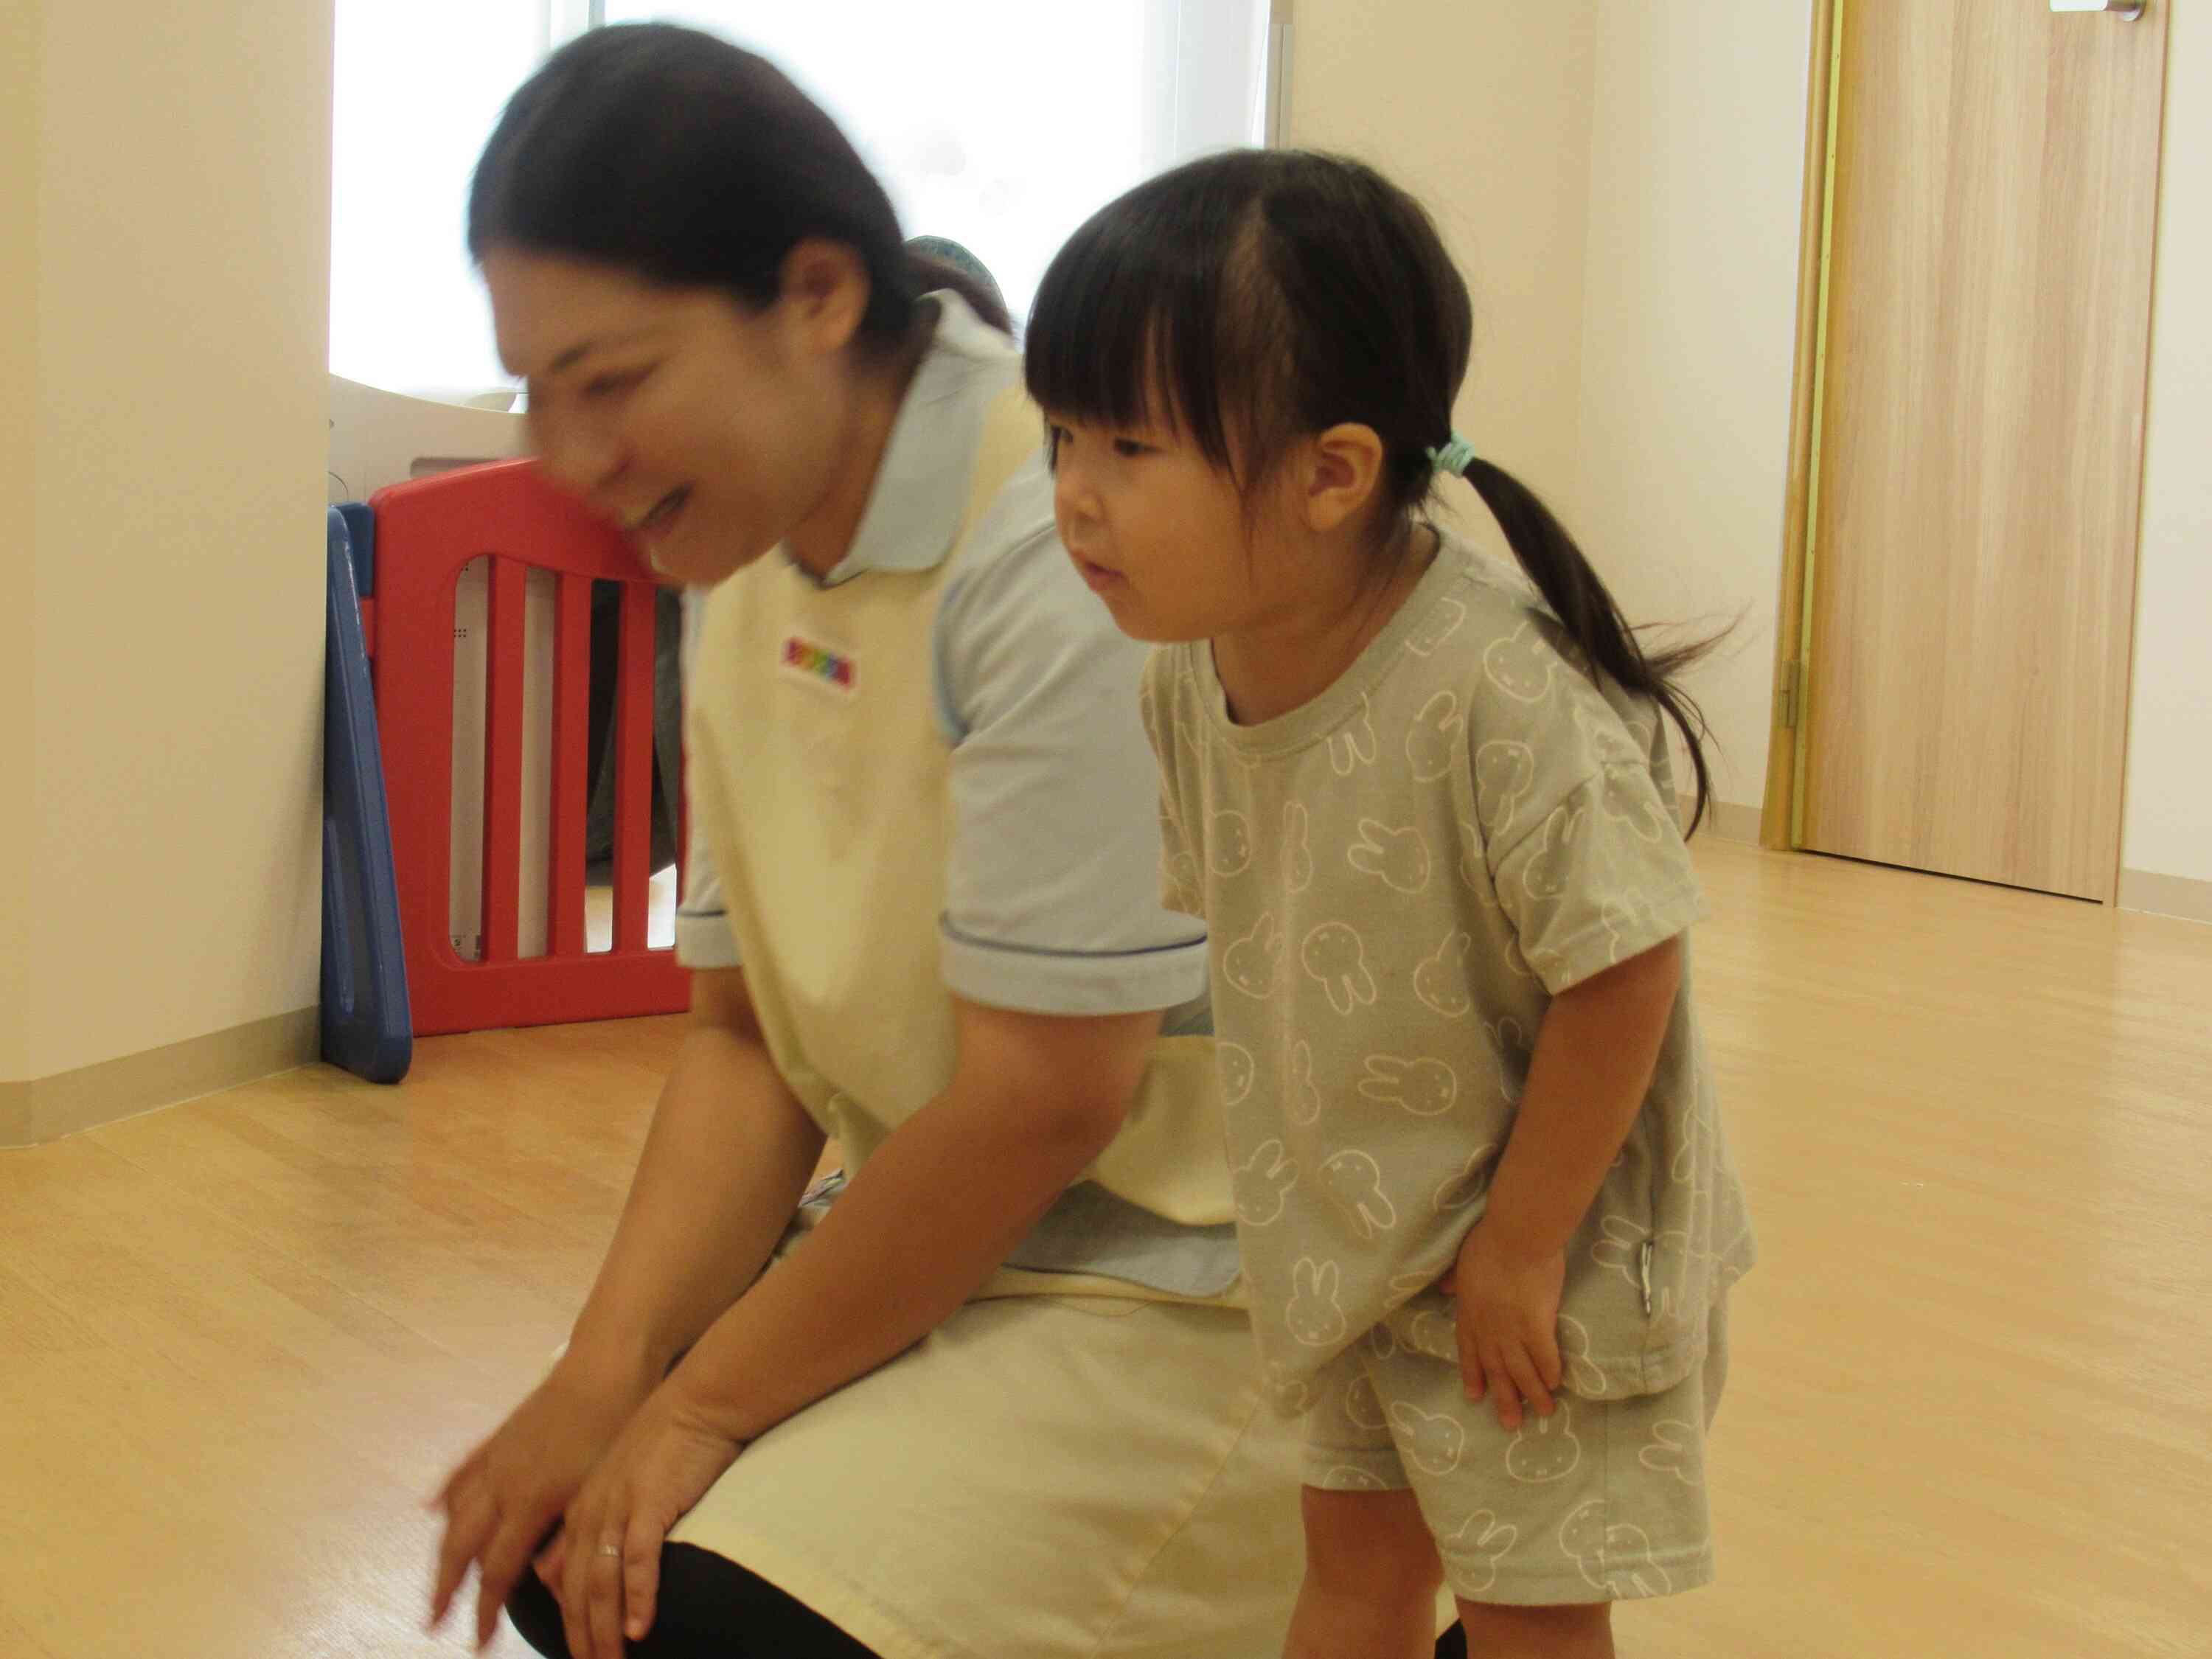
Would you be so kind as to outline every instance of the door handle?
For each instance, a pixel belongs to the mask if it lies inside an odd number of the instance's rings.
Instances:
[[[2146,9],[2147,0],[2049,0],[2052,13],[2092,12],[2114,15],[2126,21],[2136,21]]]

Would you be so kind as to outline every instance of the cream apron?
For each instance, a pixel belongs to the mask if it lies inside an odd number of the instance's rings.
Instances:
[[[1006,1270],[917,1347],[754,1442],[672,1534],[758,1572],[889,1659],[1047,1659],[1106,1654],[1166,1659],[1275,1659],[1303,1568],[1297,1507],[1300,1434],[1262,1406],[1250,1333],[1233,1285],[1180,1294],[1105,1274]],[[855,1168],[951,1077],[954,1012],[939,970],[951,751],[932,714],[930,659],[937,606],[989,501],[1038,441],[1036,412],[1010,391],[989,406],[961,545],[934,570],[875,573],[824,590],[777,559],[763,560],[714,591],[704,607],[690,718],[690,776],[758,1015],[780,1073]],[[1231,1215],[1208,1038],[1162,1039],[1128,1124],[1093,1170],[1093,1191],[1188,1227],[1226,1224]]]

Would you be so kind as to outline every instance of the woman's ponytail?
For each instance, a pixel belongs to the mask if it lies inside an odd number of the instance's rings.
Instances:
[[[945,289],[958,294],[981,320],[997,331],[1012,336],[1013,330],[1010,310],[994,278],[977,258],[962,245],[942,237],[921,236],[908,239],[904,248],[917,295]]]

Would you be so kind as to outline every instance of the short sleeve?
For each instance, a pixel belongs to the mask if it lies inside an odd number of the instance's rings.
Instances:
[[[1493,863],[1497,896],[1516,928],[1523,956],[1549,992],[1556,994],[1683,933],[1705,914],[1700,891],[1684,844],[1645,768],[1616,763],[1584,779]]]
[[[936,644],[937,698],[950,742],[953,823],[946,875],[943,963],[946,985],[957,995],[993,1006],[1061,1015],[1133,1012],[1185,1004],[1206,988],[1205,930],[1158,902],[1161,840],[1157,770],[1139,711],[1139,688],[1146,647],[1121,635],[1048,527],[985,556],[956,577],[939,612]]]
[[[1556,994],[1683,933],[1705,914],[1700,889],[1671,803],[1663,789],[1663,740],[1655,710],[1638,708],[1616,691],[1632,720],[1534,631],[1524,628],[1509,644],[1527,660],[1499,659],[1514,672],[1494,679],[1493,685],[1548,684],[1553,693],[1517,704],[1520,719],[1496,722],[1474,742],[1472,760],[1476,803],[1496,897],[1516,932],[1522,953],[1548,992]],[[1548,672],[1534,681],[1527,672],[1539,652],[1551,658]]]
[[[684,884],[676,917],[676,952],[678,963],[691,970],[714,970],[740,966],[738,948],[730,925],[720,879],[700,814],[695,808],[688,813],[689,832],[684,867]],[[687,700],[704,605],[704,593],[687,587],[682,593],[681,680]]]
[[[741,966],[738,945],[730,923],[720,876],[697,814],[693,813],[685,863],[684,884],[676,917],[676,954],[679,964],[690,970],[712,970]]]
[[[1186,831],[1178,793],[1182,757],[1176,746],[1179,722],[1162,717],[1176,683],[1175,664],[1165,648],[1155,648],[1146,662],[1139,706],[1144,726],[1158,763],[1159,823],[1161,846],[1158,870],[1160,902],[1167,909],[1203,919],[1204,912],[1195,851]]]

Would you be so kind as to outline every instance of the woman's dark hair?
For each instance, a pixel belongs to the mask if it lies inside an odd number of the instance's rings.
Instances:
[[[1027,326],[1026,377],[1030,395],[1048,411],[1115,428],[1164,423],[1189,437],[1214,465],[1230,473],[1248,498],[1296,441],[1342,422],[1364,423],[1380,436],[1387,454],[1379,506],[1389,546],[1428,504],[1436,473],[1428,453],[1451,438],[1454,404],[1471,359],[1473,322],[1468,291],[1421,204],[1364,163],[1312,152],[1243,149],[1195,161],[1140,185],[1101,210],[1076,232],[1047,270]],[[1463,469],[1587,667],[1655,702],[1684,735],[1696,779],[1692,832],[1706,812],[1711,785],[1703,714],[1674,678],[1711,647],[1711,640],[1647,653],[1588,560],[1540,498],[1503,469],[1475,459]]]
[[[860,331],[863,344],[884,351],[905,340],[921,294],[952,288],[993,327],[1012,331],[1005,304],[953,264],[906,251],[890,199],[832,119],[769,61],[708,33],[658,23],[592,29],[552,56],[511,98],[477,164],[468,204],[467,246],[477,260],[498,245],[605,263],[668,285],[716,289],[758,310],[778,300],[783,260],[798,241],[818,236],[852,247],[866,268],[872,292]]]

